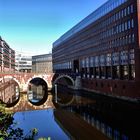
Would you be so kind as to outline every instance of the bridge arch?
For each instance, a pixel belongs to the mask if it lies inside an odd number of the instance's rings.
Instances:
[[[3,86],[1,87],[3,87],[2,91],[5,95],[1,98],[1,102],[5,104],[6,106],[6,107],[10,108],[8,107],[12,107],[14,106],[19,102],[21,94],[20,96],[20,82],[14,77],[10,75],[6,75],[8,76],[4,76],[0,78],[0,81]],[[11,88],[13,89],[15,90],[11,90]],[[8,90],[8,91],[6,90],[7,88]],[[14,84],[13,82],[14,80]],[[11,85],[12,83],[12,87]]]
[[[48,87],[49,85],[49,84],[47,80],[42,76],[34,76],[30,78],[29,78],[26,83],[27,87],[29,85],[30,81],[36,78],[39,78],[45,81]]]
[[[1,78],[0,79],[1,82],[2,80],[7,78],[8,80],[8,78],[15,81],[18,85],[20,88],[20,84],[19,80],[12,76],[8,75],[6,76],[4,76]]]
[[[37,76],[33,78],[31,78],[29,79],[27,87],[27,99],[31,104],[39,106],[37,105],[41,105],[46,102],[46,101],[48,97],[48,83],[44,78]]]
[[[75,82],[73,78],[68,75],[61,75],[57,77],[53,82],[53,87],[57,82],[57,81],[63,78],[65,78],[71,81],[71,82],[74,87],[75,83]]]

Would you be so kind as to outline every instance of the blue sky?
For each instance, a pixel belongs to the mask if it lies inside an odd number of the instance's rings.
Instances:
[[[108,0],[0,0],[0,35],[10,46],[12,48],[18,51],[29,52],[35,54],[42,54],[51,52],[52,47],[52,43],[58,39],[58,38],[88,15],[96,9],[101,5],[107,1]]]

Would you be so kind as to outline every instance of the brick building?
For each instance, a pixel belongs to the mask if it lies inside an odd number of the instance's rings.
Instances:
[[[10,47],[6,42],[7,41],[4,41],[0,36],[0,72],[11,72],[15,71],[15,51],[11,48]]]

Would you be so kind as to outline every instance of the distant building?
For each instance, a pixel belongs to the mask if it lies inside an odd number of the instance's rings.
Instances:
[[[6,42],[7,41],[4,41],[0,36],[0,72],[11,72],[15,71],[15,51],[12,49],[10,47]]]
[[[52,54],[42,54],[44,55],[40,55],[32,56],[32,72],[39,73],[52,73]]]
[[[16,52],[16,71],[23,72],[25,72],[30,73],[32,70],[32,56],[29,55],[29,54],[22,52]]]

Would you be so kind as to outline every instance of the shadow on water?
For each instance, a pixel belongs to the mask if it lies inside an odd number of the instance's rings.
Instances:
[[[19,86],[17,82],[11,78],[3,78],[0,82],[0,99],[2,103],[6,105],[6,107],[11,107],[17,104],[20,98]]]
[[[32,105],[38,105],[36,106],[42,105],[45,101],[46,103],[46,101],[48,97],[48,88],[47,84],[43,79],[39,78],[35,78],[31,80],[28,86],[27,97],[30,103],[34,104]]]

